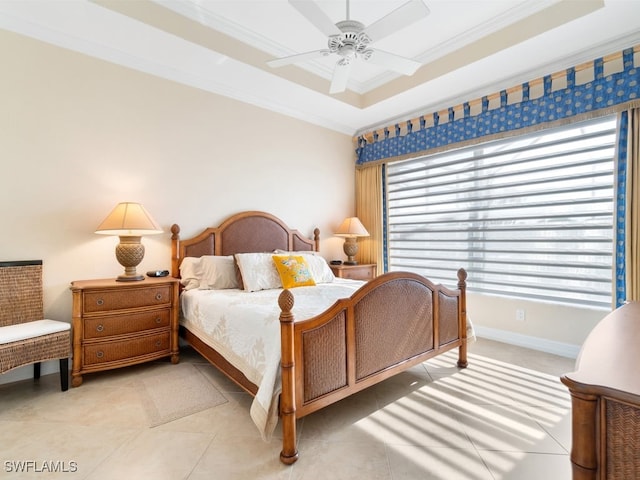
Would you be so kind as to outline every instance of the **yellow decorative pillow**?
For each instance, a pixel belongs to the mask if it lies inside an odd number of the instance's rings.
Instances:
[[[272,257],[284,288],[286,289],[303,286],[314,286],[315,282],[308,265],[303,256],[287,255],[274,255]]]

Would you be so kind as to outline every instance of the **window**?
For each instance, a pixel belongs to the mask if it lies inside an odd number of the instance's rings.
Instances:
[[[415,272],[446,285],[455,286],[457,267],[463,267],[469,272],[468,291],[589,306],[610,307],[612,282],[614,162],[616,127],[615,115],[527,135],[390,164],[387,168],[387,238],[389,271],[406,270]]]

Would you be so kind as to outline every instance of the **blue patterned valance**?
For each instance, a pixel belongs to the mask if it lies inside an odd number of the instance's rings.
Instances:
[[[428,126],[425,117],[406,122],[404,136],[400,124],[393,126],[394,136],[386,127],[381,134],[376,132],[368,136],[363,135],[358,138],[357,165],[398,157],[405,157],[421,152],[437,149],[491,135],[502,134],[599,110],[607,109],[636,100],[640,100],[640,69],[634,65],[634,47],[622,52],[623,70],[604,76],[604,61],[601,57],[593,62],[593,80],[577,86],[575,80],[576,68],[566,70],[566,87],[552,91],[552,75],[543,79],[544,95],[534,99],[529,98],[530,87],[528,83],[523,84],[520,91],[521,101],[509,104],[507,91],[500,92],[500,106],[493,109],[489,109],[489,99],[485,96],[481,102],[481,112],[471,116],[471,106],[466,102],[458,112],[452,107],[448,109],[448,122],[440,122],[440,113],[432,113],[432,125]]]

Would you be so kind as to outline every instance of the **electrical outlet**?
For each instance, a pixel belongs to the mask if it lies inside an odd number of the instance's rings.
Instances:
[[[523,309],[517,309],[516,312],[516,321],[525,321],[525,310]]]

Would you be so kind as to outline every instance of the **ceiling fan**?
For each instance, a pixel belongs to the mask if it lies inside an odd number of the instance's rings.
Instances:
[[[321,32],[328,36],[328,48],[293,55],[269,61],[268,65],[274,68],[335,54],[339,56],[334,69],[330,89],[331,94],[345,91],[351,68],[355,60],[367,61],[405,75],[412,75],[421,66],[419,62],[391,53],[370,47],[372,43],[396,32],[429,15],[429,10],[422,0],[411,0],[367,27],[363,23],[349,19],[349,0],[346,1],[346,20],[340,21],[334,24],[324,11],[313,0],[289,0],[290,4]]]

